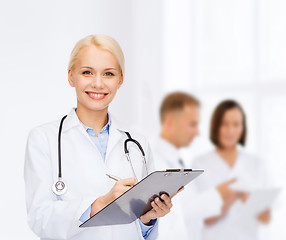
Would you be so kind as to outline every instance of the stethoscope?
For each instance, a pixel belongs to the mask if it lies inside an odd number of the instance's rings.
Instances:
[[[61,140],[62,126],[64,121],[67,116],[66,114],[61,120],[59,128],[58,137],[58,180],[52,185],[52,189],[55,194],[59,196],[65,194],[67,191],[67,186],[64,182],[62,178],[61,158]],[[146,174],[148,174],[146,159],[144,150],[143,149],[139,142],[132,138],[129,132],[125,132],[128,138],[124,142],[124,151],[127,159],[131,167],[133,175],[136,179],[138,181],[137,177],[136,176],[134,168],[130,157],[128,147],[127,149],[128,142],[132,142],[137,145],[141,153],[145,169]]]

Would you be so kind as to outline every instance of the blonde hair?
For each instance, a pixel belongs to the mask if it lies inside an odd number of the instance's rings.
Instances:
[[[114,55],[118,62],[120,67],[122,76],[124,77],[125,67],[125,63],[124,56],[122,50],[116,40],[111,37],[110,36],[97,34],[98,35],[90,35],[78,41],[73,49],[71,53],[69,62],[68,66],[68,70],[72,70],[77,59],[79,52],[85,47],[91,46],[95,46],[103,50],[106,50],[110,52]]]

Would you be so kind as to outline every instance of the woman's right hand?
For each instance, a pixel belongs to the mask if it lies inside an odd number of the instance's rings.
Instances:
[[[137,184],[137,182],[135,178],[128,178],[126,179],[122,179],[117,181],[108,193],[98,198],[93,202],[91,206],[91,209],[90,218],[110,203],[114,200],[120,196],[132,187]]]
[[[221,184],[217,186],[217,189],[221,196],[223,200],[223,203],[221,215],[223,216],[227,213],[229,209],[238,197],[236,192],[231,189],[230,186],[232,184],[237,181],[236,180],[234,177],[233,179],[232,179]]]
[[[225,182],[224,182],[216,187],[217,191],[219,192],[221,196],[223,201],[223,205],[221,210],[221,214],[218,216],[211,217],[204,220],[204,223],[207,225],[212,225],[226,215],[230,208],[235,202],[236,200],[241,199],[241,200],[246,199],[248,195],[246,194],[249,194],[245,192],[235,191],[230,188],[230,185],[234,183],[237,179],[234,178]]]

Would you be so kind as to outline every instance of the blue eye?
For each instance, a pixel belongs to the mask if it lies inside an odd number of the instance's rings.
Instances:
[[[82,73],[84,75],[91,75],[91,72],[87,70]]]
[[[106,76],[114,76],[114,74],[110,72],[105,73]]]

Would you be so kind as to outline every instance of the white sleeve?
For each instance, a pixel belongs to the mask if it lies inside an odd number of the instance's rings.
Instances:
[[[191,189],[195,187],[194,184],[189,185],[191,186],[186,186],[186,189],[180,194],[184,195],[182,197],[184,204],[185,213],[184,213],[186,218],[189,221],[201,220],[218,215],[221,213],[221,209],[223,205],[223,201],[219,193],[216,189],[210,189],[200,192],[193,189]]]
[[[95,196],[85,197],[79,196],[68,201],[63,201],[53,193],[51,188],[53,183],[53,174],[48,140],[44,132],[40,128],[35,128],[30,132],[27,143],[25,159],[24,173],[26,197],[26,202],[28,217],[28,223],[33,232],[41,238],[62,239],[67,239],[83,230],[79,228],[80,223],[79,219],[82,214],[96,198]]]
[[[196,178],[193,183],[186,187],[186,196],[184,197],[185,203],[188,207],[186,212],[187,218],[191,221],[196,219],[200,219],[202,220],[211,217],[216,216],[221,214],[221,210],[224,203],[222,198],[218,190],[214,187],[209,188],[205,188],[203,178],[205,173],[203,173],[201,177],[200,175],[197,180]],[[197,159],[193,164],[194,169],[204,169],[200,164],[200,160]]]
[[[148,142],[146,141],[147,150],[146,155],[147,166],[148,174],[149,174],[154,171],[155,171],[155,168],[153,156],[151,149],[151,148]]]

